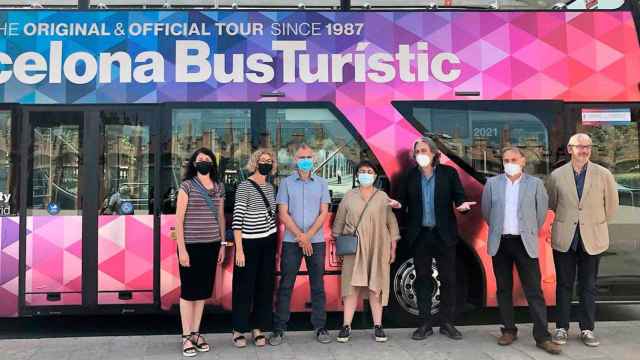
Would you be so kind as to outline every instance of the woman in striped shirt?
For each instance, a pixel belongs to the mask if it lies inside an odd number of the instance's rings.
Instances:
[[[275,261],[276,227],[276,215],[275,194],[273,186],[267,182],[267,176],[276,174],[276,162],[275,155],[271,150],[259,149],[252,154],[246,167],[249,172],[253,173],[248,179],[239,184],[236,193],[232,225],[236,247],[234,272],[233,277],[232,304],[233,342],[236,347],[246,347],[246,339],[243,334],[251,329],[255,346],[264,346],[267,338],[261,333],[271,327]]]
[[[188,162],[185,177],[178,192],[176,212],[176,227],[180,277],[181,283],[180,310],[183,331],[183,356],[194,356],[199,352],[209,351],[210,347],[200,334],[199,330],[205,302],[212,294],[216,263],[220,264],[224,261],[225,249],[219,245],[225,234],[224,203],[224,186],[217,181],[217,168],[215,155],[208,148],[200,148],[194,152]]]

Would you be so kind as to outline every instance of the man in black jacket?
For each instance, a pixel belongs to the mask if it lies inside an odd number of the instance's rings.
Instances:
[[[433,286],[432,277],[432,261],[435,257],[440,279],[440,333],[456,340],[462,339],[462,334],[454,327],[456,283],[456,244],[458,240],[457,223],[453,208],[462,213],[469,211],[476,202],[464,202],[465,196],[457,171],[450,166],[439,164],[440,151],[430,137],[422,137],[415,141],[413,148],[413,157],[419,165],[409,171],[403,188],[402,203],[406,204],[407,218],[407,228],[405,238],[414,255],[414,263],[416,271],[416,287],[419,316],[422,324],[412,335],[413,340],[422,340],[433,334],[431,316]]]

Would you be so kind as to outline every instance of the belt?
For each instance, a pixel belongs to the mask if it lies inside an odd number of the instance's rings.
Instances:
[[[519,235],[507,234],[503,234],[501,237],[501,238],[506,240],[513,239],[521,239],[521,236]]]

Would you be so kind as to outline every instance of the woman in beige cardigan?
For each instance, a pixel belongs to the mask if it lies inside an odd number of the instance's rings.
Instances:
[[[376,166],[369,161],[363,160],[356,166],[356,171],[359,187],[349,191],[342,200],[335,218],[332,232],[334,237],[343,234],[352,234],[362,213],[362,219],[357,229],[358,243],[356,254],[343,257],[341,281],[341,289],[344,305],[343,326],[336,340],[343,343],[349,341],[351,333],[351,322],[360,297],[369,299],[374,325],[374,337],[377,342],[385,342],[387,338],[382,327],[382,309],[388,304],[390,284],[390,265],[394,260],[397,241],[400,237],[397,221],[391,207],[400,207],[397,201],[390,199],[386,193],[377,189],[373,185],[377,176]],[[363,214],[363,210],[368,201],[370,203]]]

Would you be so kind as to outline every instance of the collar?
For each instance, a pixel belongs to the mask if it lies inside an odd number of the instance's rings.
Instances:
[[[575,176],[579,176],[585,173],[586,173],[589,162],[587,162],[582,168],[580,171],[581,172],[576,172],[571,163],[570,164],[571,169],[574,175]]]
[[[295,180],[298,181],[306,181],[304,180],[303,180],[298,172],[296,171],[294,175],[295,175]],[[308,180],[313,181],[315,181],[315,176],[312,172],[310,176],[308,179]]]

